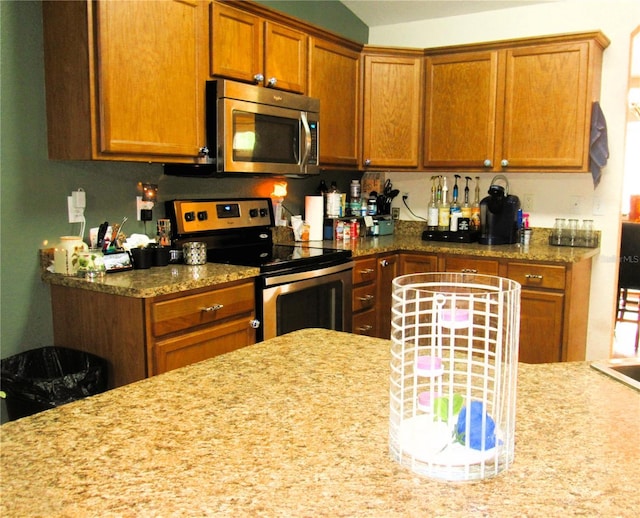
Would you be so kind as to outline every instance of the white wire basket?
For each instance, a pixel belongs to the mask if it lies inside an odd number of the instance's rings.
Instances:
[[[389,444],[392,458],[418,474],[445,480],[474,480],[492,477],[505,470],[513,462],[514,446],[520,307],[520,284],[506,278],[464,273],[423,273],[397,277],[393,282],[392,307]]]

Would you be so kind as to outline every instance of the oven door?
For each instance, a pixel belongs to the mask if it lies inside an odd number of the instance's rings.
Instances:
[[[350,332],[352,328],[352,307],[351,303],[353,262],[302,272],[263,277],[263,286],[261,296],[262,306],[258,311],[262,324],[262,335],[260,339],[264,340],[303,328],[321,328]]]

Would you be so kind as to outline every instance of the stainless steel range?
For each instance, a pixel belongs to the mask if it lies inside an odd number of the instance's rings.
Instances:
[[[207,261],[212,262],[259,267],[261,272],[256,281],[256,314],[261,323],[257,337],[262,340],[303,328],[316,327],[351,332],[352,259],[350,251],[311,246],[307,243],[273,244],[274,213],[271,198],[244,198],[239,199],[213,199],[175,200],[166,202],[166,213],[171,222],[173,247],[180,249],[184,243],[195,241],[205,242],[207,246]]]

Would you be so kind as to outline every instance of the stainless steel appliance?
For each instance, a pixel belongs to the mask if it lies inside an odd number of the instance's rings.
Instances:
[[[165,174],[184,176],[212,176],[218,174],[248,173],[261,174],[304,175],[319,173],[318,157],[319,153],[319,100],[305,96],[226,80],[214,80],[206,83],[206,106],[207,146],[202,148],[201,157],[193,164],[165,164]]]
[[[274,244],[272,234],[274,222],[273,206],[270,198],[174,200],[166,203],[167,216],[171,221],[173,248],[181,248],[183,244],[193,240],[207,243],[207,261],[212,262],[260,267],[260,274],[256,279],[256,315],[261,324],[258,330],[258,338],[262,340],[303,328],[314,327],[345,331],[351,331],[352,268],[351,251],[309,246],[305,243],[285,244]]]

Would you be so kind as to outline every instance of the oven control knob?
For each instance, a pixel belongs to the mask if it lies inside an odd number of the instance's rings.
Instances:
[[[254,218],[258,216],[258,209],[257,209],[254,208],[249,210],[249,216],[252,218]]]
[[[195,214],[193,211],[189,211],[184,213],[184,217],[185,221],[189,222],[195,220]]]
[[[208,217],[207,211],[199,211],[197,215],[198,220],[201,221],[205,221],[209,218]]]
[[[266,217],[268,214],[268,210],[265,208],[261,208],[260,211],[260,216],[262,217]]]
[[[255,319],[251,320],[250,319],[249,325],[250,323],[250,327],[254,329],[258,329],[260,327],[261,323],[259,320]]]

